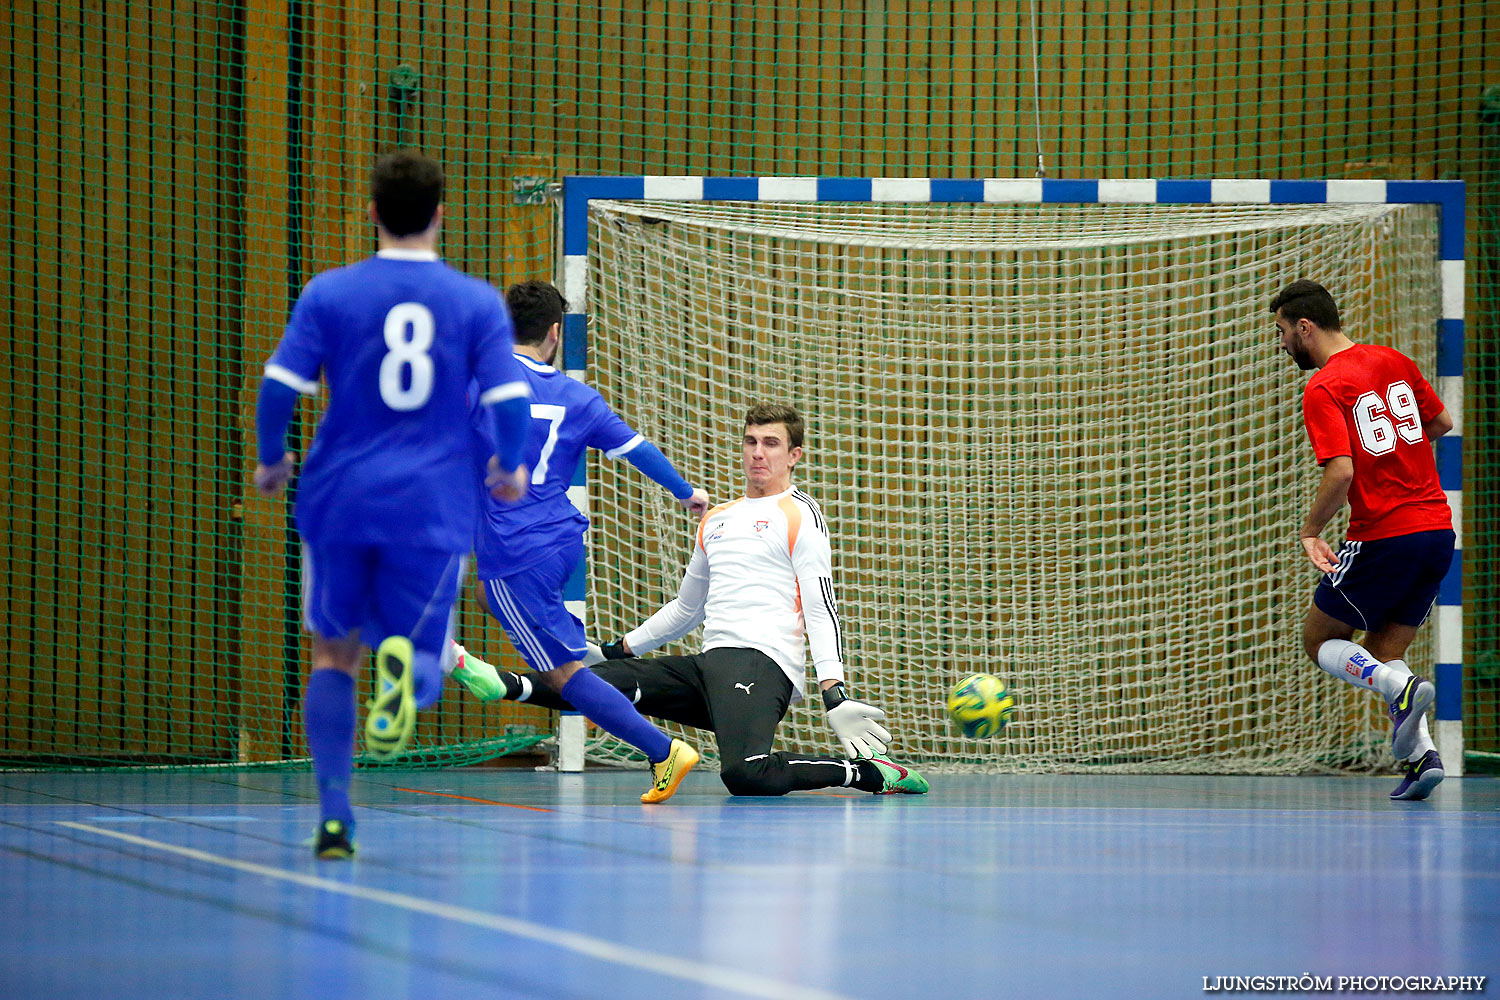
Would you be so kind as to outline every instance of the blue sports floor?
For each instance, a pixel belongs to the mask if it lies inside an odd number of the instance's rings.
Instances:
[[[1395,777],[935,776],[928,797],[800,792],[782,799],[729,799],[714,774],[693,774],[669,804],[640,806],[646,772],[604,769],[573,776],[508,768],[358,773],[355,780],[360,855],[354,862],[315,862],[307,844],[315,822],[311,775],[271,773],[0,774],[1,996],[8,998],[382,998],[774,998],[1203,997],[1220,976],[1487,976],[1486,993],[1500,990],[1500,778],[1449,779],[1427,803],[1387,802]]]

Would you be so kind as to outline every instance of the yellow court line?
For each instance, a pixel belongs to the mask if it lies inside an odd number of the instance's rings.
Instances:
[[[70,821],[58,821],[59,825],[255,875],[374,902],[519,937],[597,959],[715,988],[772,1000],[849,1000],[843,995],[748,973],[632,948],[576,932],[537,925],[517,919],[376,888],[347,884],[334,880],[227,857],[117,831]]]

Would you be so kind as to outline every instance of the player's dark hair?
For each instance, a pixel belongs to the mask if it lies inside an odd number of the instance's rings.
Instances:
[[[380,156],[371,172],[371,193],[381,225],[394,236],[400,237],[420,233],[431,225],[437,207],[443,200],[445,181],[443,170],[436,161],[415,150],[402,149]]]
[[[1293,323],[1305,318],[1323,330],[1341,331],[1341,323],[1338,308],[1333,298],[1326,288],[1312,280],[1300,279],[1287,286],[1271,302],[1269,311],[1274,314],[1280,311],[1285,318]]]
[[[789,404],[775,403],[756,403],[751,406],[745,416],[745,427],[779,423],[786,427],[789,447],[802,447],[805,427],[804,419],[796,409]]]
[[[512,285],[506,292],[506,300],[514,323],[516,343],[530,345],[540,343],[554,324],[560,323],[568,307],[568,303],[553,285],[544,281],[533,279]]]

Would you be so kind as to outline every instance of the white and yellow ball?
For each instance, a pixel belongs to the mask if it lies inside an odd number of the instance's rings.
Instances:
[[[946,705],[950,718],[963,735],[972,738],[990,738],[1000,735],[1010,720],[1014,710],[1014,699],[1005,684],[999,677],[989,674],[971,674],[961,679],[950,691]]]

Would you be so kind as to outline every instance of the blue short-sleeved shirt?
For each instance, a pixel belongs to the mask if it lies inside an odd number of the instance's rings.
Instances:
[[[485,512],[474,541],[478,577],[486,579],[509,575],[528,567],[554,546],[577,539],[588,527],[588,521],[566,494],[587,448],[600,449],[613,459],[627,453],[645,440],[614,412],[596,390],[550,366],[515,355],[531,394],[532,427],[524,455],[531,472],[531,486],[526,499],[515,505],[500,504],[481,492]],[[488,458],[477,407],[470,405],[475,458],[480,464]]]
[[[513,327],[502,298],[493,286],[458,272],[429,253],[388,250],[356,264],[320,274],[309,283],[295,305],[285,332],[265,371],[267,376],[309,394],[316,392],[320,372],[329,384],[330,401],[302,467],[295,509],[297,530],[312,544],[398,544],[462,552],[470,545],[479,514],[482,482],[475,464],[468,407],[471,384],[478,403],[524,396],[528,389],[513,354]]]

